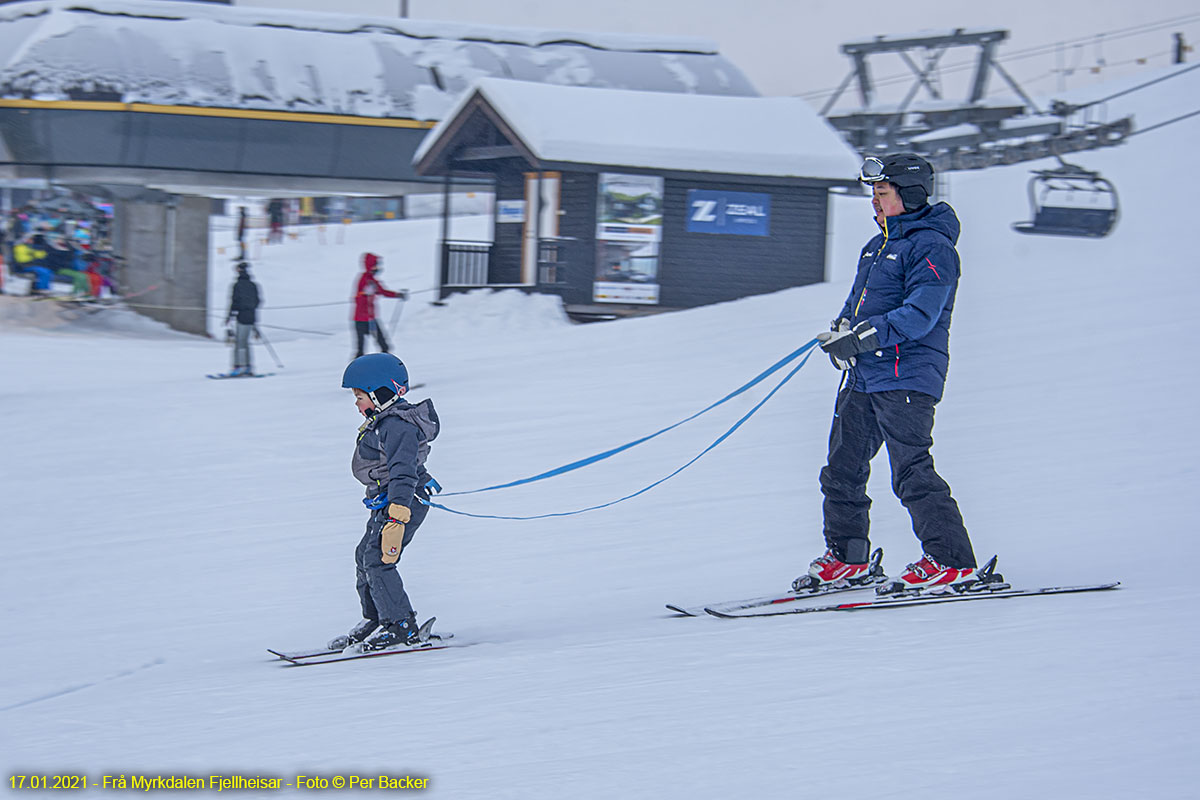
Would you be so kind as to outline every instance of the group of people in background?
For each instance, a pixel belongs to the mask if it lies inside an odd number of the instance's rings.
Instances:
[[[262,289],[251,278],[248,264],[243,258],[235,266],[237,277],[231,289],[229,307],[225,321],[227,329],[227,340],[233,344],[232,370],[228,377],[254,376],[250,343],[251,336],[262,338],[257,326],[257,312],[262,302]],[[377,296],[407,300],[407,292],[388,290],[377,277],[382,270],[382,256],[368,252],[362,255],[362,271],[355,282],[353,318],[356,340],[356,358],[364,355],[368,337],[373,337],[382,353],[389,353],[389,343],[382,325],[378,322],[375,300]]]
[[[72,198],[56,198],[50,202],[28,204],[10,211],[0,228],[5,262],[13,274],[30,278],[30,295],[49,294],[53,281],[70,285],[72,296],[80,298],[101,298],[105,290],[114,291],[114,257],[110,244],[111,216],[88,202]]]

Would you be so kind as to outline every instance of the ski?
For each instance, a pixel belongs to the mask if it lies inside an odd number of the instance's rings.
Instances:
[[[733,612],[710,607],[705,609],[706,613],[719,618],[732,619],[836,611],[851,611],[871,609],[914,606],[963,601],[1035,596],[1109,590],[1121,585],[1117,582],[1058,587],[1046,587],[1031,589],[1014,589],[1010,588],[990,590],[986,589],[975,592],[933,594],[929,593],[909,593],[876,597],[865,600],[784,609],[768,608],[754,608]]]
[[[873,583],[868,585],[853,585],[838,587],[830,585],[809,591],[800,592],[790,591],[780,594],[694,606],[685,606],[666,603],[666,608],[678,614],[692,617],[702,616],[710,610],[717,610],[729,613],[763,607],[775,607],[808,599],[828,595],[845,593],[874,588],[877,584]]]
[[[360,645],[355,645],[342,650],[323,648],[304,651],[283,651],[268,648],[268,652],[289,663],[284,666],[299,666],[405,653],[429,650],[435,650],[466,646],[466,643],[450,642],[454,633],[432,634],[432,627],[437,617],[431,617],[418,629],[419,643],[410,645],[399,645],[375,651],[363,651],[356,649]]]
[[[881,564],[883,553],[881,548],[876,548],[870,556],[869,567],[866,577],[855,583],[845,585],[823,584],[777,594],[741,600],[733,600],[694,606],[666,604],[666,608],[679,614],[687,616],[700,616],[712,610],[728,613],[763,607],[774,607],[825,595],[858,591],[875,587],[887,580],[883,572]]]
[[[299,653],[285,653],[281,651],[267,650],[286,662],[284,666],[293,667],[396,655],[438,650],[468,646],[469,643],[454,641],[452,634],[443,634],[438,637],[417,645],[402,645],[376,651],[360,652],[349,649],[345,651],[311,651]]]
[[[342,654],[344,651],[325,648],[303,651],[284,651],[268,648],[267,651],[281,659],[289,661],[298,661],[317,657]]]
[[[262,378],[274,375],[276,373],[270,372],[272,373],[255,373],[234,375],[230,373],[225,373],[207,374],[206,377],[212,379],[220,380],[229,379],[252,378]]]

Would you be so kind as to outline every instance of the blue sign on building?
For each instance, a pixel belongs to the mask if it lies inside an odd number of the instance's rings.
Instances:
[[[688,191],[688,213],[687,232],[768,236],[770,216],[770,194],[730,191],[693,189]]]

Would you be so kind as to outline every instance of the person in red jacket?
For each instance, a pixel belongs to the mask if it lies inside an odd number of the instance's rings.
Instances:
[[[382,270],[381,257],[372,253],[364,253],[363,258],[364,270],[356,285],[354,317],[357,343],[356,358],[364,355],[365,338],[373,334],[382,353],[389,353],[389,345],[385,337],[383,329],[376,318],[375,297],[377,293],[386,297],[407,299],[405,292],[393,292],[384,287],[376,276]]]

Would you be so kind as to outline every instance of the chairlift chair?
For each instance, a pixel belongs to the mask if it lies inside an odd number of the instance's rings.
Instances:
[[[1011,227],[1019,233],[1098,238],[1109,235],[1119,216],[1119,204],[1115,186],[1098,173],[1066,162],[1059,157],[1060,167],[1034,172],[1028,186],[1029,197],[1033,219],[1029,222],[1016,223]]]

